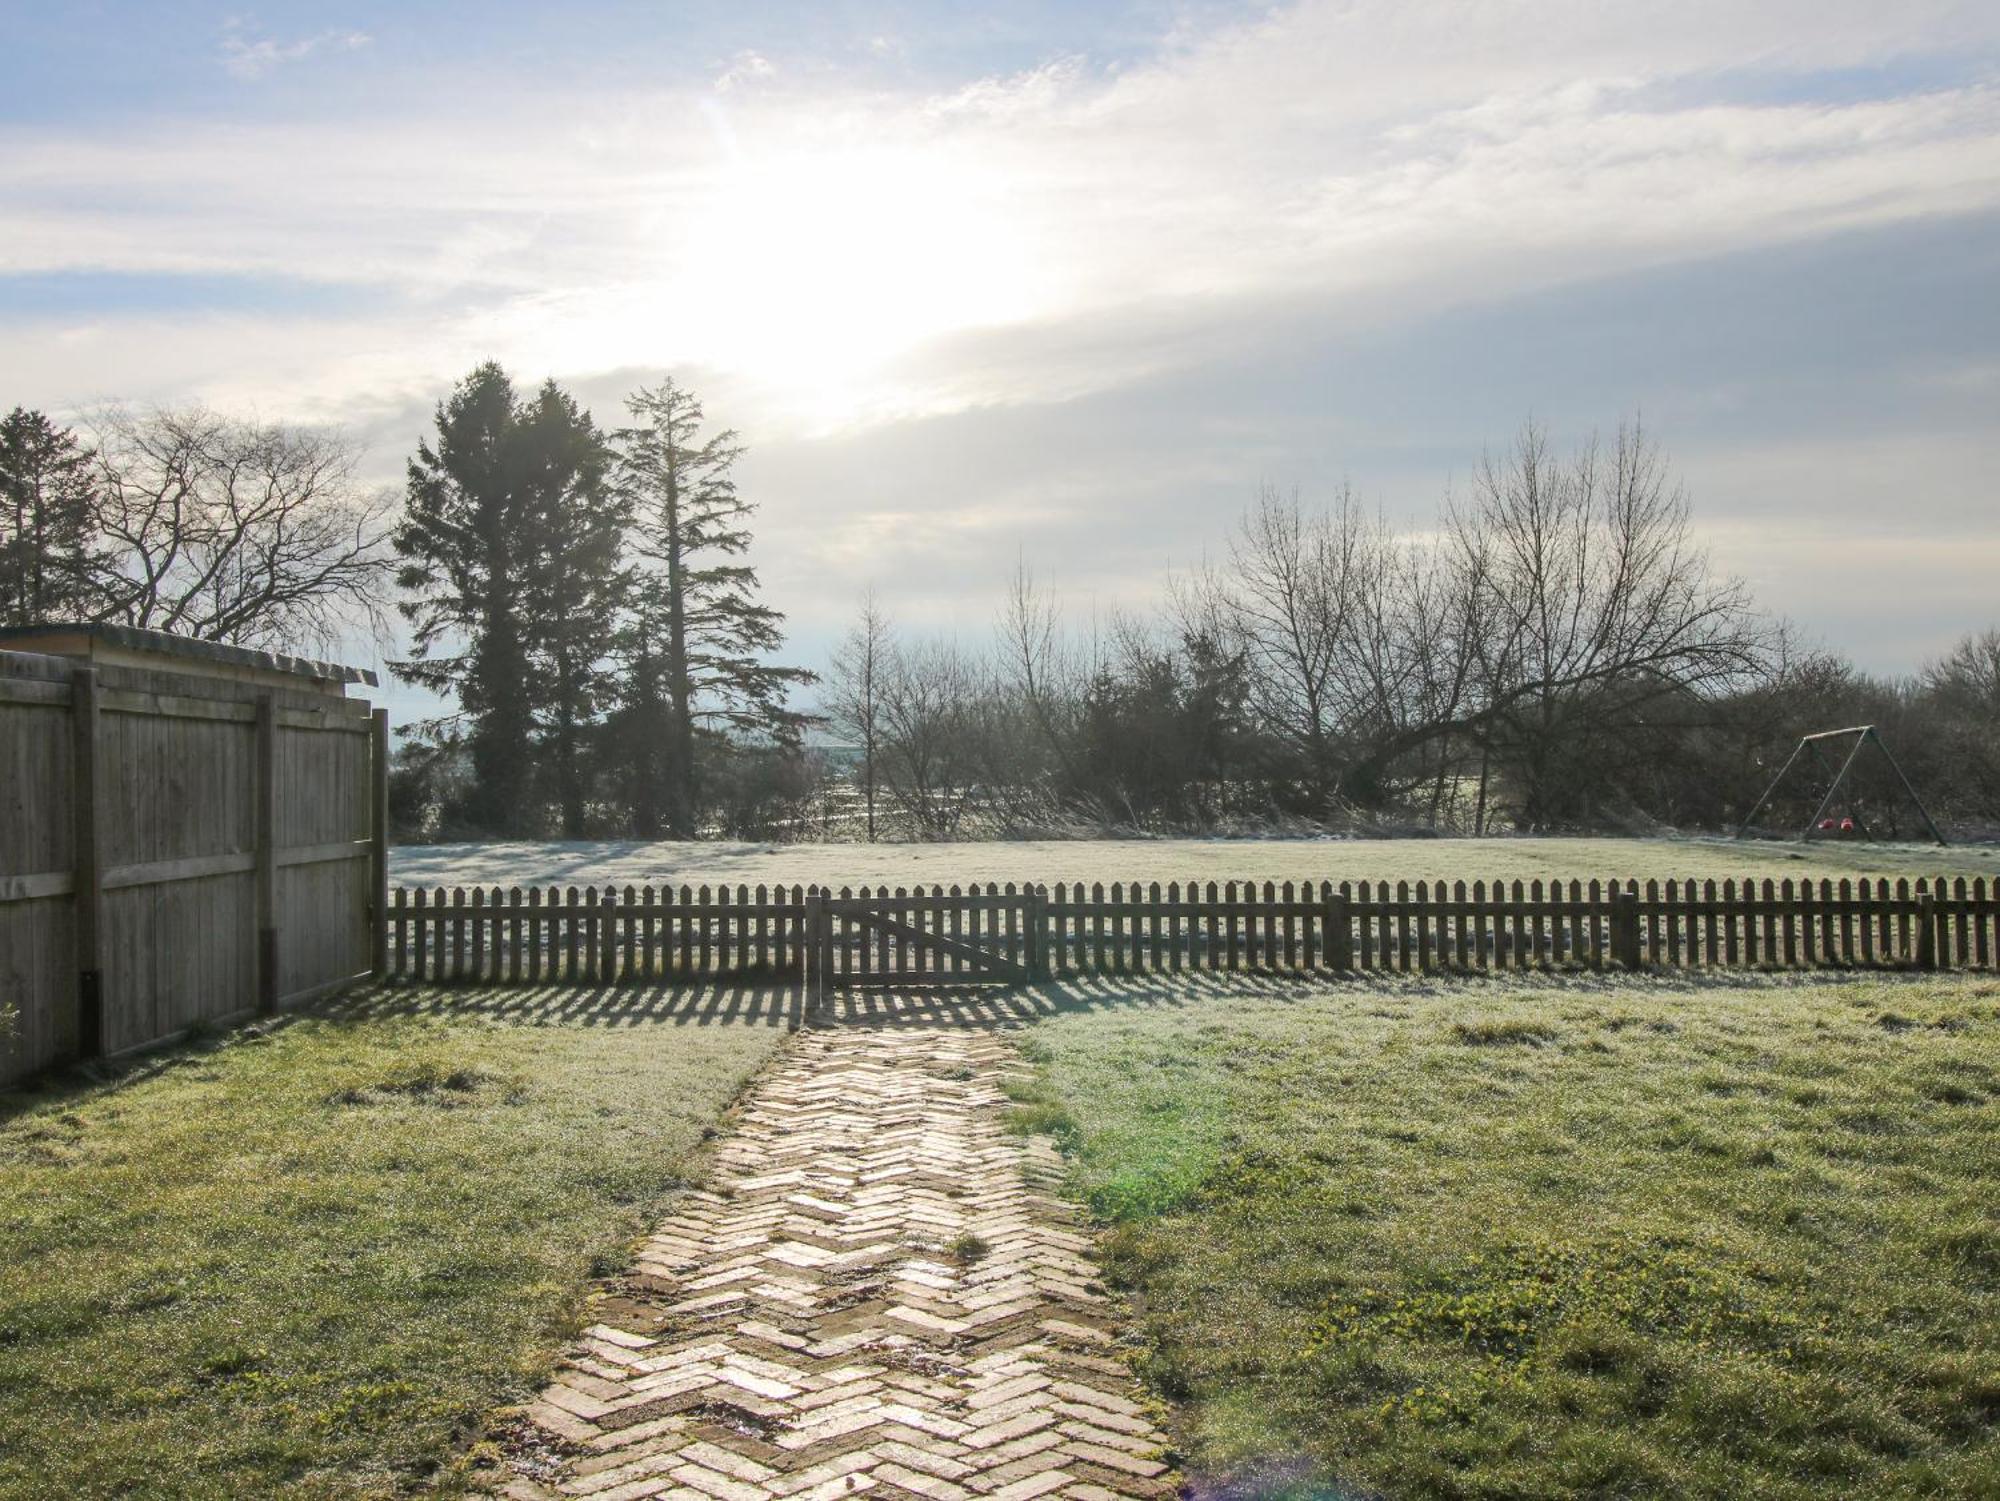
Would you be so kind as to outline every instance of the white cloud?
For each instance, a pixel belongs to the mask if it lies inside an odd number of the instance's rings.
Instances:
[[[246,36],[239,21],[226,24],[221,47],[221,65],[231,76],[247,81],[258,80],[280,66],[300,61],[316,52],[353,52],[371,44],[372,38],[360,31],[335,29],[287,42],[265,37]]]
[[[744,85],[776,77],[777,69],[767,58],[752,50],[746,50],[738,53],[716,78],[712,88],[719,94]]]

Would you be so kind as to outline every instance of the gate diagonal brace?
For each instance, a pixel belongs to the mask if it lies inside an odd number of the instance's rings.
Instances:
[[[969,962],[977,973],[1018,983],[1025,981],[1025,973],[1020,967],[976,945],[928,931],[858,905],[850,907],[843,905],[832,908],[850,921]]]

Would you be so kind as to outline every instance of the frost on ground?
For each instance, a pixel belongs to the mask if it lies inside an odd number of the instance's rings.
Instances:
[[[1326,839],[1190,839],[888,844],[766,844],[662,841],[507,842],[397,847],[391,851],[391,882],[408,886],[799,884],[898,886],[1074,881],[1380,880],[1657,879],[2000,875],[2000,850],[1990,846],[1939,849],[1922,845],[1736,843],[1725,839],[1623,839],[1545,838],[1358,840]]]

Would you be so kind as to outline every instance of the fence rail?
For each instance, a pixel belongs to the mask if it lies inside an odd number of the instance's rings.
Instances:
[[[1456,970],[1883,967],[1989,969],[2000,963],[2000,888],[1981,878],[1809,881],[1216,882],[958,886],[910,889],[786,886],[397,889],[386,914],[389,972],[401,980],[500,983],[682,982],[732,978],[794,979],[814,987],[970,981],[1011,969],[1039,978],[1095,973],[1203,971],[1327,972]]]

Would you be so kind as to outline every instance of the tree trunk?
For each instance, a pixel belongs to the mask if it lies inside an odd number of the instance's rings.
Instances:
[[[635,836],[646,841],[660,838],[662,830],[661,784],[663,775],[662,717],[660,710],[662,688],[650,637],[642,625],[639,635],[639,657],[634,666],[631,694],[633,714],[628,754],[631,759],[633,826]]]
[[[670,836],[681,840],[694,837],[694,793],[692,692],[686,630],[685,570],[677,475],[669,478],[667,498],[668,606],[667,680],[671,704],[668,731],[666,818]]]

